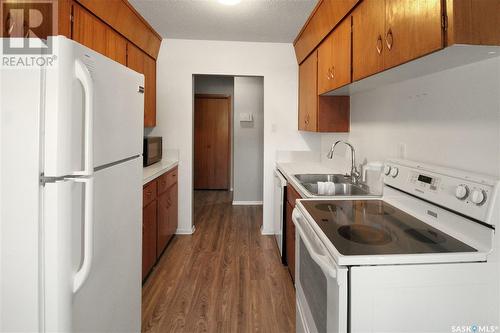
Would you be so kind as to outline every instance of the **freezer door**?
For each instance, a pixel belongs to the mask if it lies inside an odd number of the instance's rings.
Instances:
[[[141,280],[142,218],[142,158],[137,158],[98,171],[94,173],[93,222],[93,250],[90,270],[87,278],[73,296],[72,307],[72,324],[74,332],[139,332],[141,327]],[[80,270],[85,260],[85,227],[76,225],[73,230],[72,242],[73,272]]]
[[[45,83],[45,102],[42,109],[44,129],[44,145],[45,155],[43,168],[45,176],[56,177],[72,175],[91,175],[94,168],[142,154],[143,118],[144,98],[138,87],[144,86],[144,76],[79,44],[62,36],[53,37],[53,47],[56,58],[54,65],[46,68]]]

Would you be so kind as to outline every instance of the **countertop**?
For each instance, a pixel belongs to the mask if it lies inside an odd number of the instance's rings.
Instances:
[[[155,179],[165,173],[171,170],[178,165],[178,159],[170,159],[166,159],[151,165],[143,168],[143,185]]]

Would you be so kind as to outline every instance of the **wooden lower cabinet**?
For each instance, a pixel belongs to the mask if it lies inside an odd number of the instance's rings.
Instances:
[[[145,185],[143,189],[143,266],[143,279],[146,277],[162,254],[175,233],[178,225],[178,196],[177,173],[177,167]]]
[[[289,184],[287,186],[287,199],[286,206],[285,237],[286,259],[289,271],[293,281],[295,282],[295,241],[296,237],[295,226],[292,219],[292,213],[295,206],[296,200],[301,198],[300,194]]]
[[[289,271],[293,281],[295,282],[295,226],[292,219],[292,213],[294,208],[293,208],[288,201],[286,204],[286,236],[285,240],[286,248],[286,259]]]
[[[142,245],[143,243],[142,252],[142,278],[144,279],[155,264],[157,258],[156,247],[157,221],[157,204],[155,200],[143,208],[143,212]]]

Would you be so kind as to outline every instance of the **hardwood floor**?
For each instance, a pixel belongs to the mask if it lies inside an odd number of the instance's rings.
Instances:
[[[194,235],[176,235],[168,247],[157,267],[153,271],[143,287],[142,316],[142,332],[295,332],[295,291],[286,268],[281,265],[274,237],[260,235],[260,226],[262,218],[262,206],[231,206],[231,192],[219,191],[195,191],[195,217],[196,231]]]

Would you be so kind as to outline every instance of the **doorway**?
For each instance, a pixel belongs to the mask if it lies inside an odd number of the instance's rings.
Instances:
[[[194,109],[194,190],[230,190],[231,149],[231,96],[226,95],[206,94],[195,94]]]
[[[221,205],[227,206],[233,212],[244,210],[244,206],[261,206],[263,194],[264,119],[264,77],[254,76],[194,75],[193,80],[193,226],[205,220],[203,213]],[[260,211],[263,207],[255,207]]]

